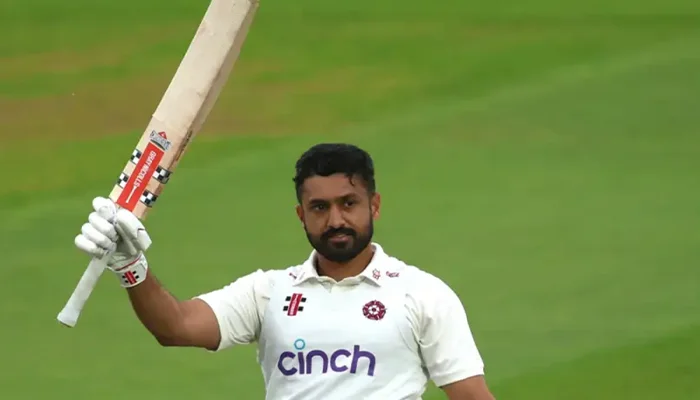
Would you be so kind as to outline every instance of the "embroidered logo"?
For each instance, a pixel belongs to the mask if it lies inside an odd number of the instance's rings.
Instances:
[[[384,304],[377,300],[373,300],[364,305],[363,310],[363,315],[367,318],[371,320],[379,320],[383,319],[386,313],[386,308]]]
[[[287,312],[287,316],[295,316],[299,312],[303,311],[304,309],[303,303],[305,303],[307,299],[300,293],[294,293],[293,295],[287,296],[285,300],[286,304],[283,308],[283,311]]]

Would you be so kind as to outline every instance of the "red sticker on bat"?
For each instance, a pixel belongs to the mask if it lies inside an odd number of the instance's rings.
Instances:
[[[157,168],[165,152],[153,143],[148,143],[143,153],[139,159],[133,172],[124,186],[122,191],[116,203],[121,207],[131,211],[133,211],[145,190],[147,185]]]

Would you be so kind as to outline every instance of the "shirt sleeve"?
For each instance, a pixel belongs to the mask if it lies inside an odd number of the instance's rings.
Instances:
[[[484,375],[484,364],[473,337],[465,310],[458,296],[449,286],[436,277],[430,275],[421,279],[421,288],[418,292],[414,302],[416,310],[418,341],[424,363],[429,373],[431,380],[439,387],[474,376]]]
[[[253,342],[258,338],[262,321],[262,317],[269,295],[269,279],[266,273],[260,270],[241,277],[229,284],[219,289],[195,296],[209,305],[215,314],[220,329],[221,339],[216,352],[239,344],[248,344]]]

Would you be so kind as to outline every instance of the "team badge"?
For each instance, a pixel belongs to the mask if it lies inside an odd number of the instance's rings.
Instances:
[[[364,305],[363,309],[363,313],[365,317],[371,320],[379,320],[383,319],[386,313],[386,308],[383,303],[377,300],[373,300]]]

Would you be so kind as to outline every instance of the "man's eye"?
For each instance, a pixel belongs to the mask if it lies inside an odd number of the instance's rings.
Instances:
[[[314,204],[313,206],[312,204],[312,209],[317,210],[323,210],[327,207],[323,204]]]

